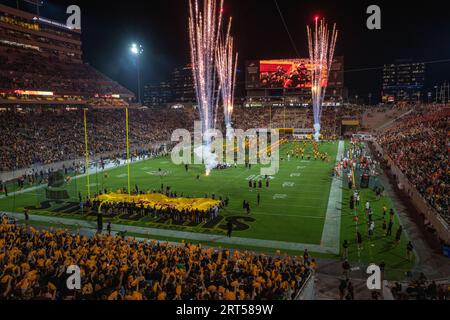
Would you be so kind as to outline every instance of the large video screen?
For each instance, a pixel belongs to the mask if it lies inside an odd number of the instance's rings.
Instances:
[[[291,89],[311,88],[311,83],[310,64],[308,59],[284,60],[263,60],[259,62],[259,68],[260,86],[263,88],[282,88]]]
[[[265,88],[277,88],[294,89],[311,88],[311,65],[309,59],[282,59],[280,60],[264,60],[260,61],[260,74],[259,72],[260,80],[260,87]]]
[[[246,68],[246,87],[248,90],[257,89],[285,89],[300,90],[304,89],[308,90],[312,88],[311,77],[311,73],[312,67],[308,58],[296,58],[294,59],[281,59],[259,60],[247,61]],[[341,56],[335,58],[330,71],[329,77],[327,77],[328,71],[325,66],[323,69],[325,82],[321,85],[336,89],[342,89],[344,86],[344,58]]]

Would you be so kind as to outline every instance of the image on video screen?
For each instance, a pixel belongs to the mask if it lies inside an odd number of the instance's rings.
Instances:
[[[311,88],[311,65],[309,59],[283,59],[279,60],[264,60],[260,61],[260,84],[262,88],[277,88],[294,89]],[[324,70],[325,74],[327,71],[325,68]]]

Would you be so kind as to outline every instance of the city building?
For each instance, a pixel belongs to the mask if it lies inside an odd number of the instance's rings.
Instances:
[[[192,67],[189,65],[183,67],[174,69],[172,73],[169,81],[160,83],[156,85],[149,84],[144,87],[144,106],[163,106],[169,103],[190,104],[194,103],[196,100],[196,94],[194,86],[194,82],[192,72]]]
[[[143,99],[143,105],[148,107],[151,106],[156,106],[160,104],[160,85],[158,85],[148,84],[144,86]]]
[[[175,69],[172,73],[171,81],[171,86],[173,94],[173,102],[187,103],[191,103],[195,102],[196,98],[195,88],[194,87],[194,83],[191,64],[183,67]]]
[[[421,63],[413,63],[408,60],[400,60],[393,64],[385,65],[383,71],[383,84],[382,101],[385,103],[413,103],[422,101],[424,97],[422,93],[425,81],[425,64]]]
[[[168,103],[173,102],[174,98],[173,91],[170,83],[166,82],[162,82],[156,85],[149,84],[144,86],[144,97],[143,102],[144,106],[151,107],[158,106],[158,107],[167,105]]]

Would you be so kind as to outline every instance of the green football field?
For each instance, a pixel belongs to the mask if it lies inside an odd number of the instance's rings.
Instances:
[[[210,176],[205,176],[203,167],[191,165],[187,173],[184,166],[174,166],[169,156],[133,163],[131,167],[131,186],[147,191],[160,190],[162,184],[168,186],[180,196],[203,197],[229,198],[229,205],[220,212],[220,217],[211,223],[198,225],[176,225],[169,221],[154,220],[148,217],[119,216],[105,219],[115,224],[140,228],[127,234],[171,241],[191,241],[210,245],[269,252],[300,253],[306,247],[318,257],[338,258],[342,242],[346,238],[350,243],[350,260],[354,262],[369,263],[385,262],[388,270],[397,277],[410,269],[412,263],[405,259],[407,238],[403,236],[400,244],[396,245],[393,238],[387,238],[382,234],[381,225],[383,218],[381,207],[392,208],[391,200],[386,196],[377,202],[372,189],[361,190],[360,220],[355,222],[348,206],[351,192],[345,184],[333,182],[331,175],[338,152],[339,142],[320,143],[319,149],[322,153],[327,152],[333,161],[308,160],[308,156],[313,154],[312,144],[307,144],[304,159],[294,157],[288,160],[285,154],[293,149],[293,144],[289,143],[282,146],[280,152],[281,161],[279,173],[270,178],[270,186],[266,187],[264,177],[260,176],[261,166],[253,166],[250,170],[243,166],[222,170],[214,170]],[[29,187],[16,195],[14,186],[10,186],[10,197],[0,197],[0,211],[22,213],[25,207],[33,214],[55,218],[55,227],[59,225],[58,219],[64,218],[82,221],[96,221],[95,214],[87,215],[80,211],[78,194],[87,195],[87,179],[83,175],[72,179],[65,187],[72,198],[62,201],[48,201],[44,186]],[[106,189],[113,191],[127,187],[127,166],[113,168],[104,172],[90,172],[90,194]],[[371,242],[367,237],[367,224],[362,208],[367,198],[374,208],[376,223],[375,235]],[[234,225],[233,238],[229,240],[224,236],[226,222],[231,219]],[[358,251],[355,241],[356,228],[360,231],[364,238],[363,248]],[[263,188],[249,188],[248,181],[263,179]],[[242,205],[244,200],[250,201],[251,214],[247,215]],[[162,230],[159,234],[143,232],[141,227]],[[194,234],[200,234],[206,236],[201,241]],[[394,235],[399,224],[397,219],[393,231]],[[258,192],[262,201],[257,204]],[[330,216],[333,212],[341,217]]]

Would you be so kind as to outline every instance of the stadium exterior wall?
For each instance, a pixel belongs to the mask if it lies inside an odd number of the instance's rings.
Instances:
[[[383,155],[383,157],[388,163],[390,167],[391,171],[396,177],[398,185],[402,187],[401,189],[406,192],[409,197],[411,202],[419,212],[423,214],[428,221],[429,221],[436,231],[439,238],[447,244],[450,244],[450,231],[449,226],[434,208],[432,208],[424,198],[420,194],[417,189],[413,186],[394,162],[390,157],[386,155],[384,151],[379,144],[375,141],[373,141],[373,145],[378,152]]]

